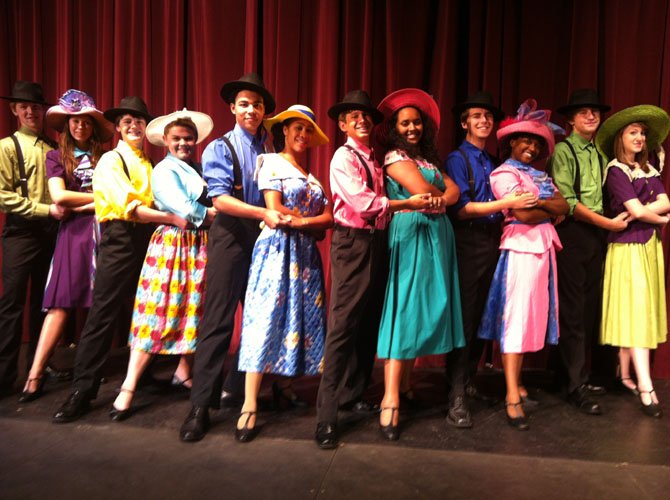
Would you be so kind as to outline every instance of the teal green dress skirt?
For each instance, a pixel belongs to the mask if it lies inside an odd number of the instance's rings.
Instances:
[[[465,345],[453,229],[446,215],[407,211],[394,214],[389,227],[390,270],[380,328],[377,351],[378,358],[386,359],[410,359],[425,355],[442,354]],[[441,190],[445,189],[444,179],[438,168],[423,160],[417,160],[417,165],[424,178]],[[412,195],[387,175],[387,191],[389,199],[407,199]],[[403,151],[394,150],[387,153],[384,163],[386,167],[394,162],[409,159]]]

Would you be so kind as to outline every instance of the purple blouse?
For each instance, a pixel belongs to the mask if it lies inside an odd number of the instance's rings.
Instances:
[[[627,210],[623,202],[636,198],[644,205],[656,200],[658,195],[666,192],[659,176],[642,177],[630,180],[627,174],[620,168],[612,165],[608,170],[606,176],[606,186],[610,197],[609,204],[613,217]],[[637,220],[628,223],[628,228],[620,232],[609,232],[608,237],[608,243],[646,243],[652,236],[654,231],[658,231],[660,237],[660,226]]]

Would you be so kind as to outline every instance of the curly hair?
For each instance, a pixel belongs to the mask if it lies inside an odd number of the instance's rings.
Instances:
[[[421,158],[428,161],[438,167],[441,165],[439,154],[435,143],[436,133],[436,129],[433,124],[420,109],[416,108],[419,113],[423,126],[423,131],[418,144],[410,144],[403,136],[399,134],[396,127],[398,116],[400,109],[395,111],[391,118],[387,123],[387,128],[383,145],[386,150],[396,149],[400,149],[406,152],[410,158],[415,159]]]

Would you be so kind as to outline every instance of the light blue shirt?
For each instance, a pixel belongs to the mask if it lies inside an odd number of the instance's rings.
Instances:
[[[195,168],[169,153],[166,157],[154,167],[152,174],[151,182],[155,207],[161,211],[173,213],[185,219],[197,227],[201,225],[206,217],[207,207],[198,202],[204,187],[203,179]]]
[[[262,126],[256,135],[252,135],[236,124],[233,130],[224,135],[230,140],[234,147],[241,165],[242,180],[244,201],[248,204],[261,207],[265,206],[264,199],[254,180],[254,174],[258,155],[264,153],[264,143],[268,134]],[[224,194],[234,196],[234,181],[232,156],[226,144],[219,138],[208,144],[202,155],[203,175],[207,183],[209,195],[212,199]]]

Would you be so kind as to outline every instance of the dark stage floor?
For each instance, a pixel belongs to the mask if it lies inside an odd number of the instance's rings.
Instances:
[[[531,414],[531,431],[522,433],[507,426],[502,403],[491,407],[473,401],[474,429],[458,431],[445,424],[444,375],[438,370],[415,371],[414,384],[417,395],[433,405],[425,410],[402,413],[400,442],[386,443],[379,437],[376,420],[342,412],[343,430],[342,445],[334,451],[319,451],[312,440],[315,424],[315,411],[270,411],[260,414],[261,435],[250,444],[242,445],[232,439],[237,414],[228,410],[213,412],[213,428],[201,443],[187,444],[178,441],[177,431],[190,406],[185,395],[144,390],[135,396],[136,413],[126,422],[114,423],[106,416],[125,368],[126,352],[118,349],[108,364],[108,382],[104,384],[91,412],[75,424],[51,425],[50,417],[69,393],[69,384],[46,384],[47,395],[35,402],[21,405],[14,396],[0,401],[0,498],[69,498],[414,498],[587,499],[670,498],[670,380],[655,384],[661,401],[666,403],[667,416],[657,421],[643,415],[634,396],[613,392],[599,398],[607,413],[599,417],[584,416],[548,390],[546,373],[525,373],[526,384],[542,405]],[[479,386],[502,395],[503,375],[493,371],[482,374]],[[297,393],[313,402],[319,380],[307,377],[296,384]],[[153,369],[158,378],[168,379],[175,361],[161,358]],[[370,391],[371,399],[379,399],[382,390],[380,366]],[[62,349],[57,362],[67,364],[70,353]]]

